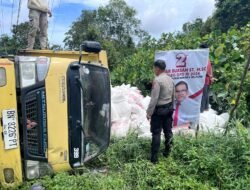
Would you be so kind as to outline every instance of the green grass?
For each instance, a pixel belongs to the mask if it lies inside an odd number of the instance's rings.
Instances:
[[[112,139],[112,142],[107,152],[81,170],[69,173],[60,173],[50,177],[50,176],[34,181],[24,183],[21,189],[28,189],[33,183],[40,183],[47,189],[55,189],[76,190],[80,189],[89,190],[110,190],[114,189],[121,190],[145,190],[149,189],[162,190],[184,189],[182,190],[195,189],[200,190],[215,189],[250,190],[250,142],[247,130],[241,128],[236,135],[226,136],[202,135],[197,138],[179,136],[175,136],[173,150],[170,157],[167,159],[160,157],[160,162],[156,165],[151,164],[148,160],[150,152],[150,140],[144,139],[139,139],[136,134],[130,134],[128,137],[120,139]],[[101,168],[103,167],[107,168],[107,173],[103,174],[92,171],[96,168]]]

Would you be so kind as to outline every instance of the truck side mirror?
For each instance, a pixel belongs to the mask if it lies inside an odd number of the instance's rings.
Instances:
[[[80,53],[79,64],[81,63],[82,55],[82,51],[84,51],[90,53],[99,53],[101,50],[101,46],[99,42],[93,41],[84,41],[82,45],[80,45]]]

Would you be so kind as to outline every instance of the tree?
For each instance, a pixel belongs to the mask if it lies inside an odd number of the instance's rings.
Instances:
[[[13,25],[12,31],[12,36],[4,35],[3,34],[0,38],[0,52],[6,51],[8,54],[14,54],[20,49],[25,49],[27,46],[27,42],[29,30],[29,22],[25,22],[18,25]],[[36,37],[35,46],[34,44],[34,49],[38,49],[40,48],[38,36],[39,36],[39,33]]]
[[[62,46],[57,44],[55,44],[51,46],[50,45],[49,49],[52,50],[60,51],[63,50]]]
[[[223,31],[223,32],[227,31],[230,27],[235,26],[239,28],[246,25],[250,20],[250,1],[248,0],[216,0],[216,8],[217,8],[213,17],[215,21],[215,27],[212,29],[219,29]]]
[[[195,33],[199,35],[201,34],[201,32],[203,25],[204,24],[202,19],[200,18],[195,19],[193,22],[188,22],[183,24],[182,28],[184,33],[188,34],[189,33]]]
[[[98,25],[97,27],[97,19],[96,17],[97,11],[88,10],[84,10],[81,15],[78,19],[77,21],[73,22],[71,29],[66,33],[66,38],[64,39],[65,45],[67,48],[72,49],[79,49],[80,46],[83,41],[88,40],[94,40],[98,41],[100,38]]]
[[[250,20],[250,1],[248,0],[216,0],[216,9],[215,13],[204,22],[203,23],[202,19],[197,18],[194,22],[188,22],[184,24],[182,28],[184,33],[187,34],[191,32],[195,32],[200,35],[203,36],[212,32],[213,31],[218,30],[222,30],[220,31],[225,32],[229,29],[234,26],[238,28],[240,28],[246,25]]]
[[[101,7],[98,9],[98,13],[97,18],[98,24],[102,32],[102,38],[105,39],[111,39],[116,40],[122,45],[126,45],[131,41],[131,37],[136,36],[140,29],[139,28],[140,21],[134,16],[136,16],[136,12],[133,8],[128,6],[124,0],[110,0],[109,4],[107,6]]]
[[[108,51],[108,55],[110,67],[122,61],[123,57],[130,55],[135,51],[135,47],[134,38],[136,37],[140,38],[144,32],[140,28],[140,21],[136,17],[136,12],[133,8],[128,6],[124,0],[110,0],[108,5],[99,7],[97,10],[92,11],[88,11],[84,10],[78,20],[74,22],[70,30],[66,33],[66,37],[64,41],[67,48],[72,49],[78,49],[81,43],[86,40],[94,40],[98,41],[102,44],[103,48]]]
[[[208,17],[206,21],[202,26],[201,31],[201,35],[203,36],[212,32],[212,28],[214,28],[214,19],[212,17]]]
[[[28,39],[28,35],[30,27],[29,22],[25,22],[18,25],[13,25],[12,34],[13,34],[12,37],[15,43],[15,46],[16,50],[21,49],[25,49],[27,46]],[[39,37],[39,31],[36,36],[34,47],[34,49],[38,49],[40,48]]]

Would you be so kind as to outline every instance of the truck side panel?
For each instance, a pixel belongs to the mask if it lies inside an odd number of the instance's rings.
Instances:
[[[12,62],[7,59],[0,59],[0,67],[5,68],[6,72],[7,82],[6,86],[0,87],[0,120],[1,118],[0,127],[0,184],[4,187],[10,187],[18,185],[22,182],[23,178],[22,173],[22,165],[20,149],[20,145],[19,138],[18,139],[18,144],[17,148],[13,149],[6,150],[4,142],[3,133],[2,111],[5,110],[11,109],[15,109],[17,113],[16,94],[16,85],[14,65]],[[8,184],[5,180],[4,171],[8,170],[9,174],[13,172],[14,170],[14,182],[9,182]],[[16,120],[17,126],[17,134],[19,133],[18,124]],[[17,118],[17,114],[16,115]]]

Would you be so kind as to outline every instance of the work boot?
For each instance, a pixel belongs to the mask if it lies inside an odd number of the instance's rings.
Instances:
[[[165,152],[164,150],[163,155],[165,158],[168,158],[170,154],[170,152]]]
[[[151,154],[151,161],[153,164],[157,164],[158,162],[158,158],[157,154],[153,154],[152,156]]]
[[[165,139],[171,139],[169,140],[165,140],[165,147],[163,152],[163,156],[166,158],[170,155],[171,149],[173,145],[172,137],[168,137]]]
[[[171,149],[165,149],[163,152],[163,156],[166,158],[170,155]]]

